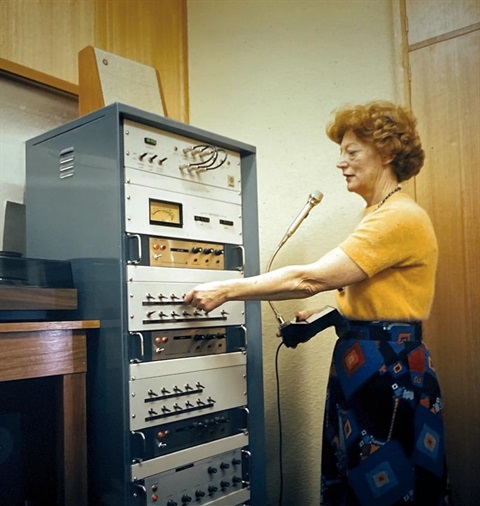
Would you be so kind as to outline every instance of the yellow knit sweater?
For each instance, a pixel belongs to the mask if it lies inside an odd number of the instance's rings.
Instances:
[[[383,320],[404,321],[423,320],[428,317],[433,300],[438,253],[438,247],[432,224],[426,212],[404,192],[398,192],[393,195],[379,208],[372,206],[366,209],[363,219],[351,235],[339,246],[369,277],[363,281],[349,286],[337,294],[337,302],[339,309],[347,318],[357,320]]]

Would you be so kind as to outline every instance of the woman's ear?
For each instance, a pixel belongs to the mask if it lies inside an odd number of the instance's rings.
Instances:
[[[383,166],[385,166],[389,165],[393,162],[394,158],[392,155],[385,155],[381,158]]]

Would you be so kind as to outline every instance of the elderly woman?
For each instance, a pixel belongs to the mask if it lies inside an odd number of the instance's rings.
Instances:
[[[402,191],[399,183],[419,173],[424,161],[424,154],[416,128],[416,120],[408,110],[389,102],[380,101],[338,110],[327,130],[328,137],[340,146],[340,156],[337,165],[346,181],[347,190],[361,196],[367,202],[363,218],[351,235],[336,248],[311,264],[287,266],[265,274],[248,278],[208,283],[196,287],[185,296],[185,303],[209,312],[229,300],[282,300],[308,297],[327,290],[337,290],[338,309],[349,322],[349,331],[338,340],[334,349],[327,394],[322,451],[322,504],[326,506],[355,505],[363,506],[412,504],[424,506],[447,504],[442,398],[429,353],[422,341],[422,321],[428,317],[433,300],[437,255],[437,243],[431,222],[424,210]],[[297,314],[297,319],[304,320],[312,313],[304,311]]]

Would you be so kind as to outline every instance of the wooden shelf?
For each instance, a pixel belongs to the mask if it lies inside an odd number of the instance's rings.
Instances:
[[[55,77],[22,65],[0,57],[0,70],[13,75],[16,78],[20,77],[34,82],[78,97],[79,93],[79,87],[78,85]]]

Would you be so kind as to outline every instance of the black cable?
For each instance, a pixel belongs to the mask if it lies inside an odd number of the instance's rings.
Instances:
[[[212,170],[218,169],[220,167],[224,164],[228,157],[228,153],[224,150],[221,148],[220,147],[217,151],[217,158],[218,156],[218,152],[222,152],[224,155],[223,159],[215,166],[214,167],[210,166],[206,169],[207,171]]]
[[[279,455],[280,477],[279,505],[282,506],[283,500],[283,445],[282,422],[281,414],[280,397],[280,389],[279,366],[279,352],[281,348],[284,345],[283,340],[278,347],[276,353],[275,361],[275,365],[277,396],[277,411],[279,431]]]

